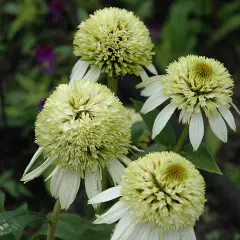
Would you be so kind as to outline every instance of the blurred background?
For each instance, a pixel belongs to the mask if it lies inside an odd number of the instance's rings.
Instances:
[[[34,142],[34,123],[37,113],[42,109],[45,100],[56,86],[61,83],[67,83],[73,66],[77,59],[73,54],[72,40],[78,25],[97,9],[112,6],[125,8],[134,12],[148,26],[155,48],[154,63],[160,73],[164,73],[165,67],[180,56],[191,54],[197,54],[215,58],[220,61],[227,67],[235,82],[233,101],[240,107],[240,0],[167,0],[163,1],[151,0],[60,0],[0,0],[0,142],[1,146],[0,157],[0,200],[5,197],[5,209],[10,210],[27,204],[30,210],[41,212],[45,214],[51,211],[54,203],[48,192],[48,184],[43,185],[43,179],[39,178],[25,185],[19,182],[25,167],[38,147]],[[209,133],[206,140],[209,148],[223,171],[223,176],[213,174],[203,173],[207,183],[207,201],[205,211],[195,228],[199,239],[208,240],[240,240],[240,163],[239,159],[240,149],[240,117],[235,114],[237,126],[237,133],[229,132],[229,139],[227,144],[222,145]],[[135,90],[135,85],[141,81],[133,76],[127,76],[119,80],[119,96],[124,103],[130,104],[129,98],[140,99],[139,91]],[[77,200],[72,206],[69,211],[87,218],[86,211],[82,203],[85,196],[80,192]],[[134,137],[133,142],[142,148],[146,147],[148,134],[142,132]],[[35,226],[24,231],[21,239],[30,239],[29,235],[37,231],[39,226]],[[89,237],[84,239],[108,239],[96,237]],[[0,203],[0,213],[4,209]],[[40,239],[39,236],[33,239]]]

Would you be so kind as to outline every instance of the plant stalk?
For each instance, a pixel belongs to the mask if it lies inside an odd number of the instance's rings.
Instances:
[[[174,148],[173,151],[177,153],[179,153],[182,148],[183,145],[187,136],[188,136],[189,131],[189,127],[186,123],[185,126],[182,132],[180,137],[177,142],[177,143]]]

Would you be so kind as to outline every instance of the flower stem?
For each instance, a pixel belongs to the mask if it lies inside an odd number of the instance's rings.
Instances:
[[[61,210],[61,207],[59,199],[57,199],[55,206],[52,213],[51,220],[51,221],[48,226],[48,233],[47,240],[54,240],[55,238],[55,234],[57,223],[59,219]]]
[[[186,138],[188,135],[189,130],[189,126],[186,124],[181,134],[180,138],[179,138],[177,143],[174,148],[173,151],[178,153],[178,151],[179,153],[184,143]]]
[[[118,85],[118,79],[117,78],[109,77],[108,76],[108,80],[107,85],[110,90],[114,93],[116,94],[114,95],[117,95]]]

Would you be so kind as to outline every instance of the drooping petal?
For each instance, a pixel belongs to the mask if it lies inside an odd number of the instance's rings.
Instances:
[[[25,175],[36,161],[38,158],[42,153],[44,149],[43,147],[39,147],[38,149],[33,156],[30,162],[26,168],[23,174],[23,177]]]
[[[189,120],[190,120],[192,114],[188,112],[184,109],[182,109],[179,115],[179,122],[183,121],[182,122],[183,124],[187,124],[185,123],[189,124]]]
[[[88,204],[94,204],[99,203],[106,202],[121,196],[121,191],[120,193],[121,187],[122,186],[116,186],[111,188],[110,188],[102,192],[88,201]]]
[[[90,199],[94,197],[98,194],[102,192],[102,175],[101,170],[99,165],[94,172],[88,169],[85,170],[85,180],[84,178],[85,184],[85,188],[88,198]],[[93,207],[96,208],[100,205],[98,204],[93,204]]]
[[[40,176],[52,163],[53,161],[54,160],[49,158],[45,160],[43,164],[42,164],[38,167],[29,173],[23,176],[21,180],[21,181],[25,181],[23,182],[25,183],[32,180],[37,177]]]
[[[152,137],[153,139],[160,133],[167,123],[170,118],[174,112],[176,108],[176,105],[174,103],[170,103],[158,114],[154,122],[152,133]]]
[[[70,83],[72,83],[76,80],[81,80],[85,74],[89,65],[88,62],[84,61],[83,61],[80,59],[79,59],[74,66],[72,70],[72,72],[70,76]]]
[[[161,92],[162,88],[162,86],[160,82],[155,82],[151,84],[141,91],[141,96],[149,97],[150,96],[155,94],[159,92]]]
[[[179,235],[180,233],[181,240],[196,240],[196,236],[195,235],[194,230],[193,228],[189,228],[187,229],[183,229],[179,230]]]
[[[151,111],[160,105],[170,97],[167,97],[160,94],[156,94],[151,96],[146,100],[146,101],[143,106],[141,110],[142,113],[145,114]]]
[[[139,73],[140,77],[142,81],[145,81],[149,79],[149,77],[144,69],[142,68],[140,72]]]
[[[123,217],[123,216],[127,211],[127,209],[124,204],[120,201],[119,201],[113,205],[107,212],[99,216],[97,216],[97,218],[93,223],[97,224],[101,224],[105,223],[106,224],[111,224],[117,221],[121,218]]]
[[[101,72],[101,68],[96,68],[98,67],[91,66],[87,73],[86,74],[83,78],[84,80],[88,80],[93,82],[97,82],[97,81],[99,78]]]
[[[228,108],[224,107],[219,107],[218,109],[222,116],[228,124],[231,129],[235,131],[236,131],[236,126],[234,118],[232,114]]]
[[[240,111],[234,103],[230,103],[237,113],[240,115]]]
[[[132,223],[130,216],[127,214],[125,214],[118,223],[115,229],[113,236],[112,235],[111,240],[118,240],[123,234]]]
[[[59,198],[61,206],[61,209],[68,209],[75,199],[80,186],[81,177],[80,176],[78,173],[67,171],[66,170],[63,174],[62,182],[60,186],[59,193]]]
[[[140,83],[136,86],[137,90],[139,88],[147,87],[151,85],[151,84],[155,82],[159,82],[162,78],[164,78],[165,75],[159,75],[151,77]]]
[[[64,174],[64,171],[57,167],[54,169],[56,169],[56,173],[52,176],[50,184],[50,191],[53,197],[57,198],[59,197],[59,193],[60,187],[61,186]]]
[[[151,233],[151,228],[146,224],[138,224],[138,232],[133,238],[133,240],[144,240],[148,239]]]
[[[178,231],[172,231],[168,232],[165,232],[164,235],[163,239],[166,240],[180,240],[180,235]],[[184,238],[183,238],[184,240],[186,239]]]
[[[50,173],[46,179],[43,180],[46,181],[52,177],[56,172],[57,174],[58,169],[56,166],[51,173]]]
[[[130,147],[133,151],[140,152],[146,152],[144,150],[140,149],[134,145],[131,145]]]
[[[210,113],[208,117],[209,123],[211,128],[213,132],[218,138],[224,142],[227,142],[227,128],[225,123],[222,117],[218,112],[213,112],[215,113]]]
[[[124,155],[123,156],[119,158],[127,167],[132,161],[131,159]]]
[[[189,135],[190,141],[192,145],[194,150],[196,151],[198,148],[203,138],[204,134],[204,124],[203,119],[201,111],[200,113],[194,114],[192,116],[190,121],[189,130]]]
[[[106,166],[108,170],[108,171],[110,174],[115,185],[120,183],[122,176],[124,172],[125,168],[118,160],[111,160],[106,162]]]
[[[154,65],[152,64],[149,65],[145,67],[153,74],[156,75],[158,75],[158,73]]]
[[[161,239],[162,234],[162,230],[160,228],[156,227],[154,227],[151,234],[149,238],[149,240],[157,240]]]

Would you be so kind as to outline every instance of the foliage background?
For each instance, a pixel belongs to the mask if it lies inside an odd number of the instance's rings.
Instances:
[[[59,0],[0,0],[0,100],[1,106],[0,127],[1,155],[0,166],[0,213],[3,209],[3,200],[5,195],[5,209],[10,210],[21,206],[20,210],[28,208],[45,214],[51,211],[54,202],[48,192],[48,185],[43,185],[43,179],[36,179],[25,186],[21,184],[19,180],[26,166],[37,147],[34,143],[34,122],[37,114],[41,109],[46,98],[59,83],[67,83],[72,68],[77,59],[73,54],[72,41],[77,25],[97,9],[109,6],[122,7],[132,11],[143,20],[149,29],[155,45],[155,52],[154,63],[160,73],[164,73],[165,67],[180,56],[190,54],[204,55],[208,57],[213,57],[224,63],[232,75],[235,82],[235,92],[233,99],[238,107],[240,103],[240,65],[240,0],[167,0],[163,1],[151,0],[88,0],[71,0],[67,1]],[[240,240],[240,165],[238,159],[240,151],[240,130],[239,117],[236,115],[237,133],[230,132],[228,144],[222,145],[209,133],[206,139],[208,147],[217,160],[225,176],[203,173],[207,183],[207,202],[205,212],[196,226],[196,231],[199,239],[214,240],[222,239],[227,240]],[[74,239],[70,237],[77,227],[79,231],[73,236],[80,239],[108,239],[110,230],[103,226],[97,227],[90,224],[90,219],[93,214],[92,209],[84,204],[83,183],[77,200],[68,211],[80,216],[63,215],[58,232],[59,239]],[[127,76],[119,81],[119,97],[126,104],[131,105],[130,98],[143,100],[134,86],[141,81],[134,77]],[[0,239],[30,239],[30,235],[38,231],[33,239],[40,239],[45,229],[38,224],[27,228],[22,233],[0,237]],[[145,125],[141,122],[133,126],[133,142],[149,150],[143,135],[143,128],[146,133]],[[174,128],[177,135],[181,130],[177,124]]]

